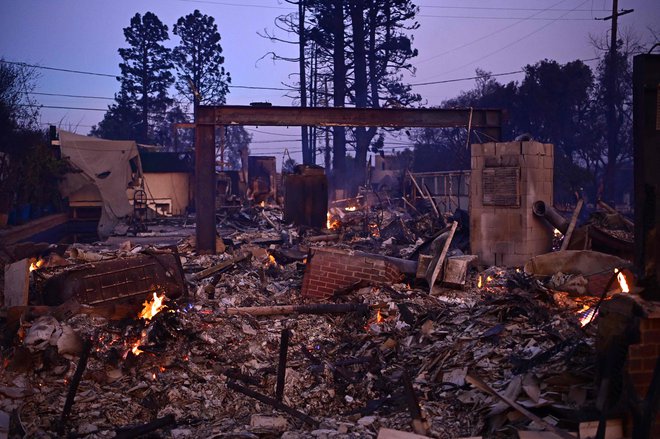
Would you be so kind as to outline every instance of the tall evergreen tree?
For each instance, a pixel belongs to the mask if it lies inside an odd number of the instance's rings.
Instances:
[[[115,94],[115,103],[108,106],[108,110],[99,124],[92,127],[90,134],[97,137],[113,140],[136,140],[140,135],[141,120],[139,111],[134,101],[123,88],[119,93]]]
[[[122,90],[128,101],[132,101],[139,111],[140,121],[136,138],[138,142],[148,143],[154,140],[153,132],[154,126],[159,124],[164,119],[166,111],[173,100],[168,96],[168,89],[174,80],[171,70],[173,66],[171,59],[171,51],[162,44],[169,39],[167,26],[152,12],[146,12],[143,17],[138,13],[131,19],[129,27],[124,28],[124,34],[129,47],[118,49],[119,53],[123,60],[120,64],[121,75],[118,79],[121,83]]]
[[[192,14],[179,18],[173,28],[173,33],[180,37],[180,43],[174,48],[172,58],[178,74],[175,84],[176,89],[195,107],[200,104],[224,104],[226,100],[226,95],[229,91],[228,86],[232,79],[223,66],[225,60],[222,54],[223,50],[220,43],[221,37],[213,17],[201,14],[199,10],[195,10]]]

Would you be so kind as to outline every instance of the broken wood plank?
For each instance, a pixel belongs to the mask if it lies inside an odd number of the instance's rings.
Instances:
[[[224,261],[216,265],[200,271],[192,275],[192,280],[197,281],[203,279],[223,270],[227,269],[235,264],[244,260],[249,257],[250,253],[249,252],[245,252],[239,254],[230,260]]]
[[[428,433],[428,425],[422,415],[418,400],[413,387],[412,382],[408,374],[404,371],[402,378],[405,398],[409,413],[412,419],[411,424],[413,430],[416,434],[425,435]]]
[[[577,221],[578,217],[583,206],[584,201],[581,197],[578,202],[574,211],[566,233],[563,240],[560,250],[565,250],[567,249]]]
[[[115,439],[130,439],[139,437],[156,430],[175,424],[176,422],[175,418],[173,414],[170,414],[163,417],[142,425],[127,427],[121,427],[116,429],[116,434]]]
[[[296,305],[263,306],[232,308],[227,308],[226,313],[230,315],[235,315],[248,314],[254,316],[285,315],[294,313],[305,314],[330,314],[356,312],[361,313],[367,313],[369,310],[369,304],[349,303],[347,304],[318,304]]]
[[[429,293],[432,294],[433,292],[434,285],[437,279],[443,264],[450,245],[458,225],[457,221],[453,222],[443,248],[439,256],[435,262],[430,264],[426,274],[426,278],[429,285]]]
[[[575,436],[572,435],[547,422],[538,416],[534,414],[513,400],[502,394],[496,391],[473,373],[467,373],[465,380],[477,388],[498,398],[517,411],[529,419],[541,426],[554,433],[563,439],[575,439]]]
[[[281,402],[283,398],[286,372],[287,355],[289,342],[290,331],[287,329],[283,329],[281,333],[280,347],[279,352],[279,359],[277,372],[276,391],[276,399]]]
[[[87,362],[92,348],[92,343],[90,339],[86,339],[83,345],[83,349],[69,387],[65,403],[60,419],[60,429],[63,429],[67,421],[69,415],[71,411],[78,388],[84,372],[87,366]]]
[[[259,393],[231,381],[227,381],[227,387],[266,404],[268,404],[275,408],[299,419],[306,423],[315,427],[319,425],[318,421],[315,420],[309,416],[275,399]]]
[[[4,304],[5,308],[28,305],[29,283],[29,273],[30,261],[27,259],[23,259],[6,266],[4,274]]]

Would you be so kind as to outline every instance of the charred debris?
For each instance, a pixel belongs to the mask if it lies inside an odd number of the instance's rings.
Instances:
[[[277,205],[272,196],[218,208],[216,255],[195,252],[194,224],[186,217],[146,221],[138,232],[94,244],[65,246],[31,243],[4,246],[4,296],[0,390],[0,437],[99,437],[318,438],[623,437],[653,423],[658,390],[635,379],[637,371],[656,371],[657,346],[642,343],[658,332],[655,307],[640,296],[631,264],[632,222],[604,203],[587,221],[577,221],[578,215],[558,214],[549,203],[526,197],[525,187],[506,187],[507,179],[526,182],[524,177],[511,178],[512,152],[491,155],[507,159],[508,166],[495,166],[484,146],[473,159],[473,175],[471,193],[470,210],[443,202],[429,186],[429,176],[403,175],[406,195],[396,197],[389,191],[363,191],[359,196],[314,206],[316,197],[303,194],[292,204]],[[513,202],[521,217],[499,216],[495,210]],[[543,145],[517,153],[543,157],[552,153]],[[528,235],[520,235],[507,220],[528,222]],[[555,251],[541,252],[537,249],[554,243]],[[293,181],[287,189],[292,194],[301,182]]]

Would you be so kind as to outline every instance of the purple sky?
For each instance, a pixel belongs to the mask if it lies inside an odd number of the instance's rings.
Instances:
[[[259,59],[271,50],[283,55],[295,56],[297,47],[272,43],[258,36],[257,32],[273,28],[273,18],[294,9],[289,4],[276,0],[112,0],[20,0],[5,1],[0,16],[0,56],[10,61],[19,61],[44,66],[117,75],[120,58],[116,49],[126,46],[122,30],[136,12],[153,11],[171,29],[176,19],[197,9],[216,18],[221,35],[226,68],[232,75],[233,85],[271,87],[280,88],[298,68],[295,64],[283,62],[273,63],[269,58]],[[420,0],[419,29],[414,32],[414,45],[421,54],[411,62],[418,68],[415,77],[409,78],[410,83],[417,83],[471,77],[477,67],[496,73],[516,71],[525,65],[547,58],[563,63],[577,59],[586,60],[598,56],[588,36],[604,36],[611,26],[610,21],[598,21],[593,18],[610,15],[612,0],[446,0]],[[119,83],[111,77],[83,75],[39,69],[38,92],[113,98]],[[660,2],[656,0],[619,0],[619,9],[635,8],[635,12],[619,18],[619,32],[632,28],[645,41],[653,40],[649,27],[660,36]],[[280,156],[285,147],[298,152],[299,128],[249,127],[256,141],[251,148],[254,154]],[[85,134],[104,116],[102,111],[43,108],[41,112],[44,126],[50,123]],[[255,101],[267,101],[277,105],[291,105],[291,100],[280,91],[232,88],[227,100],[228,104],[245,105]],[[415,87],[430,107],[474,86],[474,80]],[[35,95],[42,105],[104,109],[112,100],[73,98]],[[522,79],[521,74],[499,77],[500,82]],[[177,37],[172,34],[170,43],[175,44]],[[588,61],[594,68],[597,62]],[[278,31],[277,36],[288,37]]]

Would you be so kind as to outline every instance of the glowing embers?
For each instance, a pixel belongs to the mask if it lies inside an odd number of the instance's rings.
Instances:
[[[334,218],[328,211],[327,215],[326,228],[329,230],[337,230],[341,226],[341,222],[338,219]]]
[[[42,267],[45,262],[46,261],[40,258],[38,260],[34,260],[30,265],[29,270],[31,272],[38,269]]]
[[[598,314],[598,310],[597,307],[592,307],[585,305],[582,309],[577,312],[578,317],[581,327],[584,327],[592,321],[593,321]]]
[[[348,212],[353,212],[357,210],[357,206],[348,206],[343,209]]]
[[[145,301],[143,305],[144,307],[142,311],[138,314],[138,318],[141,318],[146,320],[150,320],[157,314],[167,306],[163,304],[163,300],[166,298],[165,294],[159,295],[155,292],[153,294],[153,299]]]

